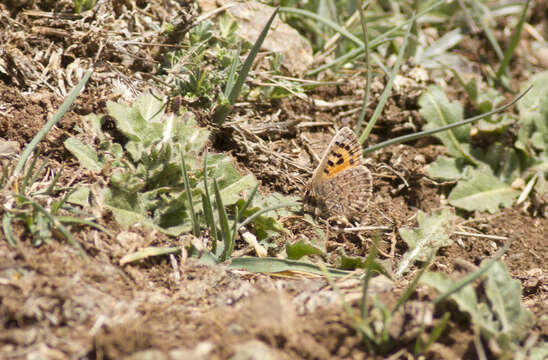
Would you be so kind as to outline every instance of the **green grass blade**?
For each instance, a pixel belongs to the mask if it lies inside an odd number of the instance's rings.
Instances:
[[[527,0],[524,5],[522,13],[519,21],[516,28],[515,28],[511,38],[510,42],[502,60],[496,73],[496,77],[500,79],[501,75],[505,72],[518,44],[526,17],[526,14],[531,0]]]
[[[483,19],[484,17],[491,16],[487,7],[477,0],[472,0],[471,4],[473,8],[473,14],[477,14],[475,16],[476,20],[479,24],[492,47],[495,52],[500,60],[504,59],[503,58],[503,53],[501,48],[496,39],[496,38],[491,29],[488,25],[488,21]]]
[[[485,261],[481,268],[458,281],[445,293],[440,295],[433,300],[433,304],[437,305],[453,294],[457,292],[483,275],[494,264],[500,259],[511,245],[511,241],[508,241],[491,260]]]
[[[50,211],[53,216],[56,216],[59,209],[60,207],[64,205],[69,196],[77,190],[77,189],[75,186],[68,191],[66,192],[61,200],[53,202],[52,206]]]
[[[17,177],[23,169],[24,165],[37,145],[57,122],[60,121],[64,114],[66,113],[89,79],[93,71],[91,69],[87,71],[82,79],[72,91],[54,115],[44,126],[25,148],[16,166],[12,175],[12,179]]]
[[[353,59],[353,58],[358,57],[364,50],[364,46],[354,49],[335,59],[329,63],[322,65],[306,73],[307,76],[313,76],[337,65],[346,63]]]
[[[404,57],[410,33],[411,27],[410,25],[407,29],[401,45],[399,49],[398,56],[394,65],[392,69],[388,83],[384,89],[378,104],[365,129],[359,138],[359,142],[363,144],[365,140],[373,128],[373,127],[381,113],[382,110],[391,92],[393,85],[395,79],[399,71],[400,67],[403,62]]]
[[[23,195],[17,194],[17,198],[26,202],[34,207],[38,211],[44,214],[48,219],[53,227],[58,229],[65,237],[70,244],[75,247],[82,257],[86,258],[87,255],[82,247],[74,238],[68,229],[62,224],[44,208],[39,204]]]
[[[96,223],[92,221],[76,217],[70,216],[56,216],[56,217],[61,223],[66,224],[70,224],[85,225],[91,227],[92,227],[109,235],[110,236],[112,236],[112,233],[111,233],[105,228],[99,224]]]
[[[33,174],[35,166],[40,154],[40,150],[39,148],[36,154],[35,154],[29,167],[28,168],[19,191],[20,194],[24,194],[25,191],[30,179]]]
[[[180,247],[147,247],[134,253],[124,256],[120,261],[120,265],[122,266],[126,264],[138,261],[143,260],[150,257],[167,255],[172,254],[178,254],[182,251]]]
[[[245,219],[238,227],[239,228],[245,226],[255,219],[257,217],[267,212],[281,208],[286,208],[299,206],[302,204],[298,203],[294,202],[295,203],[291,203],[281,204],[265,208],[258,211]]]
[[[516,97],[509,103],[486,113],[475,116],[458,122],[434,129],[406,135],[385,141],[367,148],[363,153],[365,155],[367,154],[388,146],[399,144],[411,141],[443,131],[445,131],[460,126],[477,121],[503,111],[511,106],[521,99],[524,95],[530,91],[532,87],[532,85]]]
[[[212,240],[212,252],[216,254],[217,248],[217,241],[219,241],[218,237],[217,230],[213,214],[213,211],[209,197],[203,194],[201,196],[202,202],[202,206],[204,211],[204,215],[206,223],[209,229]]]
[[[46,196],[47,195],[51,195],[55,186],[59,179],[64,168],[64,163],[61,168],[55,175],[50,184],[45,191]]]
[[[365,264],[366,273],[364,278],[363,285],[362,298],[360,304],[360,311],[361,319],[363,319],[365,324],[367,321],[367,298],[368,288],[369,282],[373,274],[372,267],[373,269],[373,263],[377,255],[377,246],[380,238],[377,233],[374,237],[373,243],[369,251],[368,255],[366,259]]]
[[[17,239],[14,235],[12,229],[11,222],[13,218],[13,215],[7,212],[6,211],[3,215],[2,220],[2,226],[3,232],[8,242],[8,244],[15,248],[16,246],[17,248]]]
[[[235,49],[234,55],[231,66],[228,76],[227,82],[224,94],[226,98],[229,98],[229,96],[235,84],[235,80],[236,70],[239,63],[239,58],[241,51],[241,43],[240,43],[237,49],[236,51]]]
[[[301,9],[292,8],[284,7],[279,8],[280,12],[283,12],[311,18],[329,27],[355,43],[359,46],[363,48],[363,42],[357,37],[351,33],[346,29],[338,24],[316,13],[307,10]]]
[[[2,178],[0,180],[0,187],[3,187],[8,177],[8,175],[9,169],[8,171],[9,166],[7,164],[6,166],[2,166]]]
[[[236,207],[236,214],[234,223],[233,228],[232,236],[235,240],[236,234],[240,227],[239,224],[240,218],[248,208],[257,192],[259,185],[260,184],[257,184],[252,191],[246,202],[239,211]]]
[[[364,46],[357,48],[350,51],[328,63],[320,66],[317,68],[312,70],[307,73],[308,76],[312,76],[317,74],[323,71],[336,66],[341,65],[348,62],[356,57],[360,56],[365,50]],[[388,74],[389,72],[382,60],[372,53],[371,56],[371,60],[381,69],[383,73]],[[393,39],[383,39],[383,41],[374,45],[378,46],[384,42],[390,41]],[[373,42],[369,42],[369,47],[370,49],[374,48]]]
[[[213,210],[211,198],[209,191],[208,185],[207,174],[207,150],[205,150],[203,158],[203,172],[205,195],[202,195],[202,201],[205,219],[209,227],[210,233],[212,237],[212,250],[214,254],[217,254],[217,241],[221,241],[218,234],[217,227],[213,214]]]
[[[199,237],[200,233],[200,229],[197,218],[194,208],[189,180],[185,162],[183,152],[180,148],[181,167],[183,176],[184,184],[187,200],[189,204],[189,209],[192,221],[193,231],[194,236]]]
[[[260,184],[257,184],[252,191],[249,196],[248,199],[245,204],[244,204],[240,210],[242,214],[244,213],[251,204],[252,200],[255,196],[257,192],[259,185]]]
[[[224,207],[217,182],[215,178],[213,178],[216,203],[217,208],[219,217],[221,224],[221,233],[223,240],[224,246],[223,251],[221,255],[221,261],[226,261],[230,256],[234,248],[234,243],[235,239],[231,238],[231,234],[230,229],[228,222],[228,218],[225,207]]]
[[[356,5],[360,14],[360,18],[364,40],[365,55],[366,69],[367,74],[366,85],[365,93],[360,113],[355,131],[357,136],[361,130],[363,122],[369,101],[371,84],[372,75],[371,71],[370,56],[370,48],[368,38],[367,23],[366,25],[365,12],[370,4],[367,5],[365,9],[362,9],[360,0],[356,0]]]
[[[243,65],[237,80],[232,88],[228,97],[230,104],[234,104],[241,91],[244,82],[251,68],[252,64],[258,53],[270,28],[273,21],[279,10],[279,8],[276,8],[268,21],[262,31],[257,40],[250,51]]]
[[[32,184],[36,182],[38,177],[45,167],[49,161],[52,156],[52,154],[50,154],[44,159],[38,168],[37,171],[35,171],[30,181],[31,185]]]
[[[432,259],[427,260],[429,261],[424,262],[421,269],[417,275],[416,275],[411,284],[407,287],[402,295],[401,295],[392,312],[395,313],[399,308],[402,305],[409,299],[415,290],[419,283],[420,279],[425,272],[432,261]]]
[[[445,328],[450,317],[450,313],[446,312],[442,317],[439,322],[437,326],[433,329],[428,337],[427,341],[423,344],[422,336],[417,336],[417,340],[416,340],[414,352],[416,357],[423,354],[428,350],[429,346],[433,343],[442,335]]]
[[[237,233],[240,227],[238,225],[240,219],[241,213],[238,208],[237,205],[234,209],[234,222],[232,230],[232,231],[230,236],[232,240],[233,238],[232,245],[231,253],[233,251],[234,247],[235,240],[237,235]]]
[[[371,40],[370,45],[370,50],[387,41],[387,39],[401,29],[408,25],[411,26],[412,23],[435,8],[441,5],[446,1],[443,0],[439,0],[415,15],[408,20],[392,28],[374,39]],[[354,49],[329,63],[312,70],[307,73],[308,76],[313,76],[332,67],[343,64],[360,55],[365,50],[363,44],[357,48]],[[374,56],[372,56],[374,61],[384,69],[384,66],[380,60]],[[385,73],[389,73],[386,70]]]

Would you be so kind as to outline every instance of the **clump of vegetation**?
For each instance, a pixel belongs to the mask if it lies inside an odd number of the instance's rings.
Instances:
[[[496,212],[501,205],[507,207],[522,202],[533,192],[540,197],[547,193],[546,181],[548,170],[546,154],[547,122],[546,109],[548,105],[546,85],[546,73],[538,73],[523,88],[533,85],[530,91],[517,105],[519,112],[518,117],[510,114],[494,115],[483,120],[475,127],[468,125],[441,133],[436,135],[447,148],[449,157],[443,155],[428,167],[428,175],[438,180],[458,182],[448,197],[450,205],[470,211],[474,210]],[[463,120],[463,106],[457,101],[450,102],[439,87],[433,86],[420,97],[421,114],[428,122],[430,128],[451,124]],[[465,84],[465,88],[479,111],[490,112],[503,97],[493,88],[485,92],[480,90],[480,83],[475,79]],[[520,129],[513,143],[505,143],[500,134],[514,124],[518,124]],[[493,139],[481,142],[481,147],[474,143],[474,138]]]
[[[118,130],[128,139],[123,147],[100,129],[105,116],[91,115],[86,117],[99,141],[98,151],[74,138],[67,139],[64,144],[88,170],[101,171],[107,167],[112,174],[108,185],[103,192],[105,207],[111,211],[116,219],[123,227],[128,228],[137,223],[151,227],[170,235],[176,236],[193,231],[195,236],[200,236],[200,228],[208,228],[212,237],[211,249],[216,258],[226,260],[233,251],[236,233],[239,228],[251,222],[260,241],[267,240],[273,233],[282,231],[281,225],[273,218],[262,215],[265,211],[284,206],[279,203],[262,210],[250,201],[255,199],[255,204],[262,204],[267,200],[261,197],[253,198],[259,185],[252,175],[241,176],[234,166],[229,157],[223,154],[212,154],[205,156],[204,149],[209,136],[209,131],[199,127],[189,112],[179,116],[164,113],[164,103],[150,94],[142,96],[131,106],[111,102],[107,104],[109,115],[114,121]],[[240,195],[253,189],[247,201]],[[229,217],[226,211],[227,206],[235,211]],[[221,241],[225,248],[217,248],[217,241]]]

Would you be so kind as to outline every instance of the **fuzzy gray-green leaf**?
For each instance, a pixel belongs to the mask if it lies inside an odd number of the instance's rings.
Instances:
[[[458,184],[452,191],[449,197],[449,203],[454,206],[470,211],[488,211],[492,213],[496,212],[500,206],[507,207],[511,206],[521,193],[514,189],[509,185],[501,181],[488,171],[482,171],[475,169],[469,172],[470,178],[466,180],[461,180]]]
[[[450,209],[444,209],[440,211],[429,215],[420,211],[417,216],[419,227],[414,229],[401,228],[399,232],[401,237],[407,244],[409,248],[401,260],[396,274],[401,275],[416,261],[425,261],[434,256],[440,247],[449,246],[452,242],[449,238],[453,231],[453,227],[451,221],[452,213]]]
[[[441,156],[433,162],[428,165],[426,169],[428,176],[434,179],[442,180],[447,181],[454,181],[458,180],[463,177],[463,167],[461,163],[462,162],[455,158],[450,158],[445,156]]]
[[[104,165],[99,159],[97,154],[91,146],[83,144],[80,140],[71,137],[65,140],[64,144],[68,151],[72,153],[80,162],[83,166],[89,170],[93,171],[98,172],[102,170]]]
[[[424,128],[428,130],[444,126],[461,121],[463,118],[463,109],[460,103],[456,101],[450,101],[439,86],[432,85],[428,87],[427,91],[419,97],[420,114],[428,121]],[[456,128],[435,134],[448,149],[448,153],[454,157],[467,159],[471,163],[475,164],[478,162],[469,154],[469,137],[470,125],[464,125]]]
[[[503,263],[495,263],[488,271],[488,276],[485,290],[493,311],[497,316],[500,326],[500,332],[505,333],[516,340],[521,340],[526,334],[530,324],[532,317],[531,313],[521,305],[521,288],[520,281],[512,278]]]

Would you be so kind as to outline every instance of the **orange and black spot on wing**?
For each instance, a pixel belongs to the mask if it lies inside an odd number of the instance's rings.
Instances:
[[[324,178],[329,179],[335,176],[345,170],[361,164],[361,147],[356,141],[356,143],[340,141],[335,141],[327,154],[327,162],[322,174]]]

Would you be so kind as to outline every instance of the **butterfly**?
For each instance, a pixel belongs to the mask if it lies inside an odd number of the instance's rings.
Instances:
[[[356,217],[365,212],[372,196],[372,177],[370,172],[363,163],[362,148],[355,135],[348,127],[342,127],[333,138],[326,150],[308,185],[304,200],[305,206],[305,211],[312,211],[317,215],[331,217],[343,217],[347,218]]]

